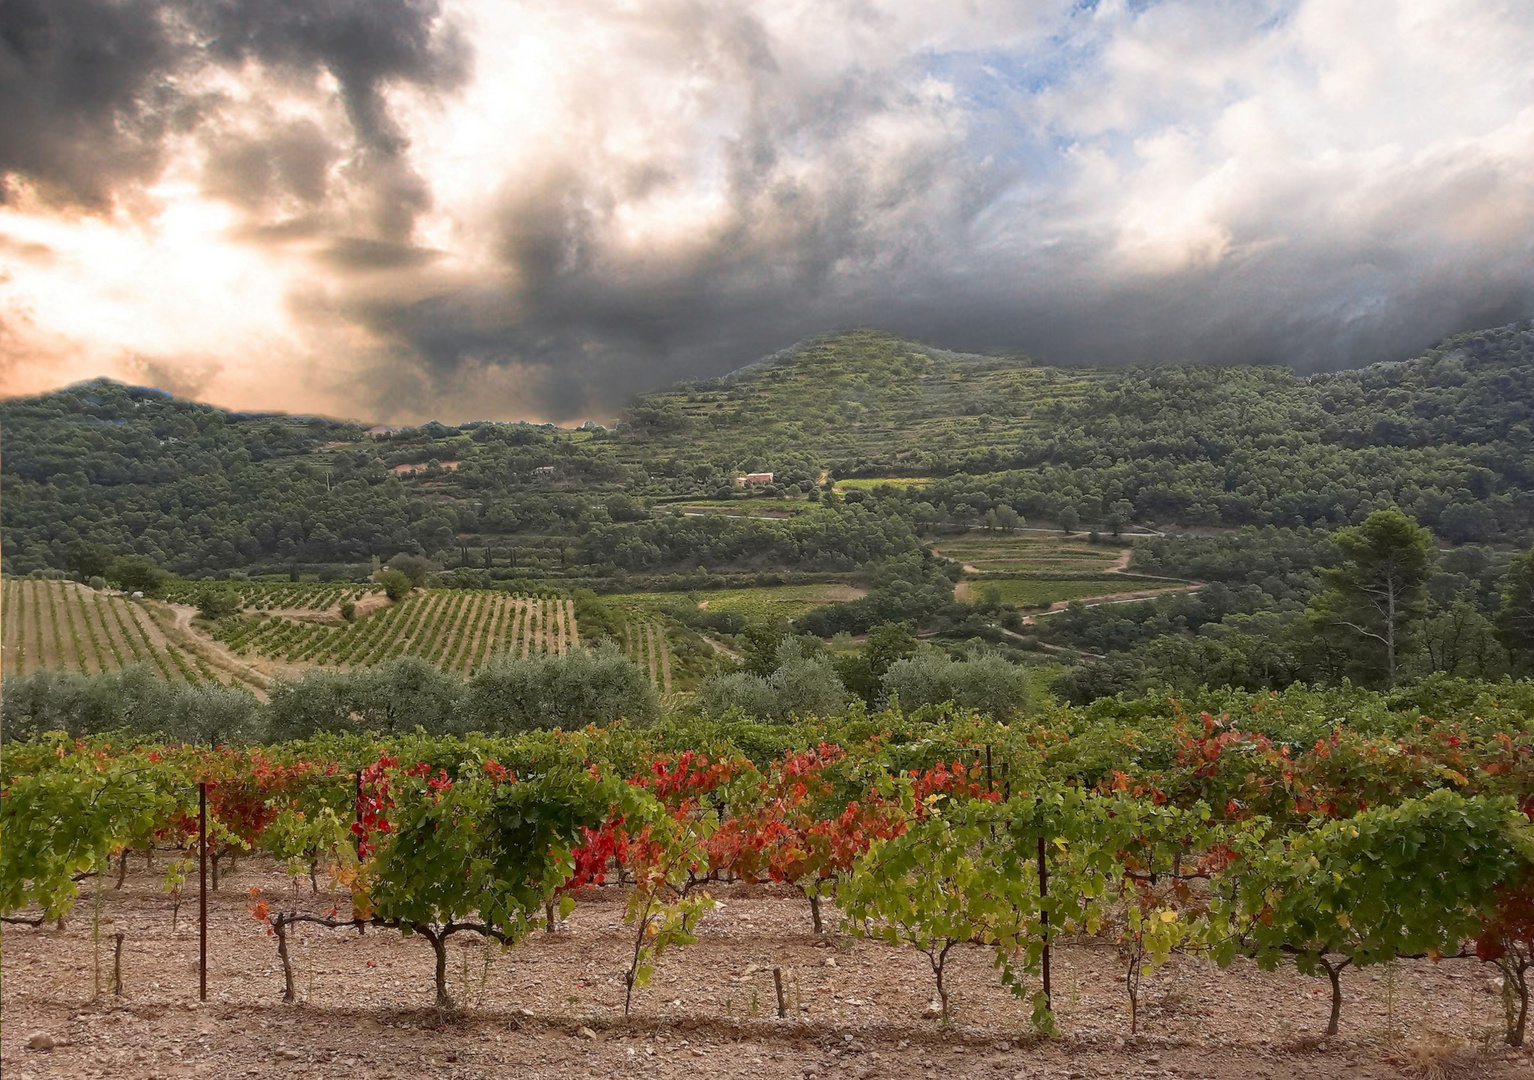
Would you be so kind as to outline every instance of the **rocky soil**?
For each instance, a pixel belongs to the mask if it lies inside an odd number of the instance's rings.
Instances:
[[[1177,959],[1146,980],[1139,1035],[1130,1039],[1128,1009],[1113,951],[1081,945],[1058,948],[1053,968],[1061,1034],[1045,1041],[1029,1035],[1026,1004],[1003,992],[982,950],[958,955],[951,981],[955,1015],[948,1025],[929,1017],[934,982],[925,957],[840,935],[821,940],[812,933],[806,904],[793,893],[739,885],[718,891],[724,906],[702,924],[700,943],[667,953],[625,1021],[622,977],[631,943],[616,890],[586,898],[558,934],[539,932],[510,951],[456,938],[451,945],[452,1013],[432,1009],[431,952],[425,942],[386,931],[301,930],[293,944],[299,1005],[283,1006],[275,943],[247,911],[251,886],[276,905],[322,912],[329,904],[266,864],[247,861],[210,898],[209,1001],[198,1004],[195,877],[175,931],[160,875],[136,867],[121,892],[105,884],[96,934],[92,883],[65,929],[6,926],[0,944],[0,1070],[8,1080],[54,1077],[150,1077],[541,1078],[917,1078],[1279,1080],[1283,1078],[1534,1077],[1534,1054],[1501,1046],[1501,1000],[1487,967],[1470,960],[1403,962],[1385,970],[1346,971],[1342,1037],[1322,1039],[1328,1004],[1324,982],[1286,970],[1267,974],[1240,960],[1227,972],[1195,959]],[[123,933],[122,997],[112,994],[114,934]],[[783,971],[789,1016],[777,1019],[772,968]]]

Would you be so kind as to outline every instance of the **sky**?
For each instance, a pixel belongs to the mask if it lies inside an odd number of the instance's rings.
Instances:
[[[1527,0],[1005,0],[0,0],[0,396],[37,393],[101,374],[238,409],[322,414],[383,422],[610,419],[636,390],[728,372],[814,334],[876,325],[950,349],[1028,354],[1050,363],[1283,363],[1308,372],[1408,357],[1449,333],[1534,317],[1534,8]]]

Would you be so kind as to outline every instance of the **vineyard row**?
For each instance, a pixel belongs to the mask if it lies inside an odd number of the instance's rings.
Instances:
[[[237,598],[244,608],[257,611],[282,610],[326,611],[336,609],[345,601],[359,601],[368,595],[382,592],[381,587],[369,584],[330,584],[271,582],[236,582],[212,584],[194,581],[177,581],[166,588],[162,597],[172,603],[196,604],[207,589],[216,588],[227,591]]]
[[[354,666],[368,665],[403,656],[420,656],[445,671],[471,673],[493,656],[565,655],[579,640],[573,600],[514,597],[494,591],[426,590],[350,623],[316,622],[279,616],[251,617],[222,620],[215,635],[237,655],[257,654],[290,662]]]
[[[191,644],[190,634],[178,634],[169,610],[113,593],[98,591],[69,581],[8,578],[0,586],[0,627],[3,631],[3,662],[0,673],[6,676],[26,674],[42,669],[89,674],[115,671],[134,664],[144,664],[167,680],[192,684],[242,682],[253,687],[263,685],[248,672],[230,667]]]
[[[624,654],[648,674],[651,684],[664,695],[672,692],[672,670],[671,657],[664,625],[655,620],[645,619],[630,619],[623,624],[622,649]]]
[[[326,915],[299,909],[295,901],[252,897],[252,913],[277,939],[286,1002],[295,999],[289,932],[296,923],[345,930],[368,924],[421,935],[435,950],[437,1005],[447,1008],[446,940],[463,932],[511,946],[540,920],[550,925],[591,887],[620,886],[633,941],[624,1012],[648,982],[663,951],[695,942],[698,923],[713,910],[712,883],[776,881],[801,892],[821,933],[823,904],[835,903],[844,931],[926,954],[946,1018],[945,966],[955,946],[990,949],[1002,984],[1031,1003],[1041,1031],[1054,1028],[1048,952],[1061,937],[1114,949],[1134,1031],[1142,986],[1175,952],[1222,966],[1243,955],[1269,969],[1289,963],[1332,984],[1328,1034],[1337,1033],[1342,1005],[1339,972],[1414,957],[1472,957],[1496,966],[1505,981],[1508,1044],[1524,1040],[1534,950],[1534,840],[1526,796],[1438,789],[1340,817],[1299,815],[1290,823],[1121,789],[1091,790],[1039,780],[1022,790],[987,765],[991,753],[904,770],[826,743],[757,765],[742,757],[665,752],[630,774],[583,757],[581,737],[505,745],[538,761],[519,773],[483,752],[492,744],[415,740],[424,761],[384,753],[359,762],[331,756],[334,740],[284,755],[171,747],[119,751],[106,744],[53,739],[20,747],[0,805],[7,842],[0,854],[0,909],[13,921],[30,906],[38,923],[71,910],[83,872],[103,875],[120,852],[167,842],[186,848],[195,832],[196,785],[206,785],[211,837],[219,852],[263,851],[299,876],[329,867],[342,901]],[[1484,778],[1503,784],[1503,756],[1485,758]],[[1213,734],[1193,747],[1222,747]]]

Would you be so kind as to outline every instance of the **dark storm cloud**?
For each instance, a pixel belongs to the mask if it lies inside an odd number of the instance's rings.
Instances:
[[[184,103],[168,78],[180,62],[183,46],[167,23],[163,4],[149,0],[0,0],[0,180],[9,172],[36,182],[57,198],[98,206],[108,201],[119,182],[150,178],[162,164],[161,144],[167,132],[193,119],[180,110]]]
[[[440,24],[441,6],[436,0],[189,0],[185,11],[209,56],[230,65],[252,59],[299,74],[323,70],[335,78],[361,150],[346,165],[349,181],[369,194],[369,216],[380,237],[393,242],[408,240],[416,215],[431,205],[431,190],[406,159],[409,141],[389,113],[382,94],[387,85],[405,83],[448,91],[463,82],[472,67],[470,47],[454,26]]]
[[[328,167],[347,154],[346,180],[368,193],[371,220],[383,238],[407,238],[415,215],[431,204],[429,188],[406,162],[408,141],[390,115],[382,92],[397,83],[447,90],[461,83],[470,69],[469,47],[454,27],[443,22],[436,0],[0,0],[0,174],[37,182],[47,198],[104,208],[128,181],[151,181],[163,167],[169,138],[180,133],[204,134],[208,140],[207,191],[219,197],[256,206],[283,191],[311,204],[324,199]],[[200,74],[219,67],[232,70],[252,60],[293,81],[326,71],[336,80],[357,149],[334,145],[312,122],[284,122],[256,134],[223,132],[221,122],[229,104],[214,90],[197,88]]]
[[[1446,333],[1534,313],[1534,8],[1492,0],[1267,0],[1074,3],[1070,0],[831,0],[808,6],[750,0],[203,0],[0,0],[0,170],[101,207],[162,172],[188,178],[235,219],[208,243],[237,247],[262,308],[233,299],[222,312],[255,312],[224,355],[204,336],[143,364],[216,395],[254,369],[299,372],[286,407],[394,420],[611,416],[633,391],[679,379],[722,374],[814,333],[877,324],[949,348],[1032,354],[1060,363],[1279,362],[1310,370],[1408,356]],[[90,261],[20,256],[20,245],[58,246],[41,230],[0,249],[22,283],[30,267]],[[270,325],[281,331],[260,355],[240,351]],[[96,342],[143,357],[151,348]]]
[[[308,120],[297,120],[275,125],[254,135],[211,133],[207,141],[207,160],[203,176],[204,192],[254,209],[286,195],[310,207],[322,204],[327,194],[327,174],[341,153],[316,123]]]

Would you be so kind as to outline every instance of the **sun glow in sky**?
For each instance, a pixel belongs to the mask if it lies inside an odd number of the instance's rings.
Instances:
[[[681,378],[718,375],[814,333],[873,323],[956,348],[1020,350],[1063,362],[1278,361],[1309,369],[1406,356],[1449,332],[1534,315],[1534,8],[1514,0],[1051,2],[614,2],[610,0],[235,0],[30,0],[0,7],[0,393],[22,395],[102,374],[228,405],[386,420],[610,417],[629,392]]]

